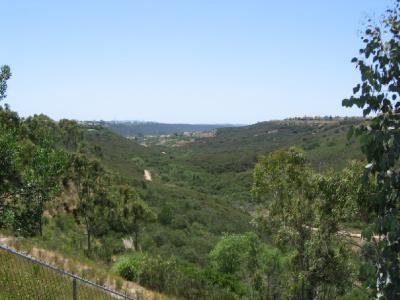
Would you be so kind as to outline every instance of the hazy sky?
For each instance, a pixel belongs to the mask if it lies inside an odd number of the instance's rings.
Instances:
[[[149,120],[165,122],[210,123],[252,123],[265,120],[307,115],[358,115],[360,111],[341,108],[341,100],[351,95],[352,88],[359,78],[359,73],[350,62],[361,46],[359,35],[367,16],[379,17],[392,1],[388,0],[270,0],[259,1],[247,0],[180,0],[148,0],[80,1],[0,0],[0,25],[1,31],[0,64],[10,64],[13,74],[9,87],[7,102],[23,116],[44,113],[55,119],[61,118],[119,120]]]

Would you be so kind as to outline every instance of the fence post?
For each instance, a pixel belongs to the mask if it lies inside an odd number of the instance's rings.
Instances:
[[[78,293],[77,286],[77,282],[76,278],[73,278],[73,300],[78,300]]]

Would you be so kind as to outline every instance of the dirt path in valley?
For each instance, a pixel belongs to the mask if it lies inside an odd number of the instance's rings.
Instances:
[[[146,169],[144,171],[144,179],[147,181],[152,181],[152,176],[150,171]]]

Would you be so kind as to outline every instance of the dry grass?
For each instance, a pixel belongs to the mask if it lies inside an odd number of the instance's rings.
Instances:
[[[60,253],[36,247],[35,246],[31,247],[24,245],[23,241],[12,237],[0,237],[0,242],[20,251],[28,252],[32,256],[74,274],[96,283],[129,295],[138,299],[160,300],[169,299],[168,297],[144,288],[136,283],[127,281],[122,278],[112,274],[102,266],[92,263],[83,263],[73,258],[69,258]],[[33,276],[29,270],[30,270],[32,263],[28,262],[28,267],[23,266],[23,272],[28,279]],[[14,265],[13,258],[11,257],[4,256],[4,251],[0,250],[0,254],[3,254],[1,263],[5,262]],[[11,279],[18,275],[12,272],[5,276],[1,275],[3,279],[7,278]],[[18,286],[11,286],[13,290],[18,289]],[[0,300],[5,297],[0,293]],[[9,283],[3,281],[3,285]],[[92,299],[90,298],[78,298],[81,299]],[[64,278],[64,285],[69,283],[66,283]],[[56,285],[54,289],[59,288]],[[34,298],[38,300],[43,298]],[[2,268],[3,272],[6,268]]]

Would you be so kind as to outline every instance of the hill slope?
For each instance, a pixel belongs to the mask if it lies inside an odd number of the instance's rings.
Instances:
[[[274,150],[295,146],[304,148],[311,163],[319,170],[339,169],[345,165],[346,161],[361,157],[357,141],[348,141],[346,137],[349,127],[361,121],[356,119],[346,120],[292,120],[264,122],[244,127],[218,129],[215,137],[207,138],[197,138],[192,142],[179,147],[154,146],[144,147],[133,141],[118,135],[105,128],[95,131],[87,131],[86,138],[88,142],[102,149],[101,161],[112,171],[129,178],[145,200],[161,215],[170,212],[168,219],[149,225],[146,229],[147,234],[143,239],[143,247],[148,250],[160,253],[177,255],[188,261],[203,264],[214,243],[223,232],[244,232],[249,230],[250,215],[253,210],[250,193],[253,169],[258,157]],[[153,182],[144,181],[144,169],[151,171]]]
[[[124,221],[130,218],[125,212],[130,207],[125,205],[137,200],[130,197],[128,201],[121,192],[126,187],[133,188],[142,202],[156,213],[157,218],[141,224],[138,242],[139,248],[153,257],[144,262],[156,264],[156,273],[162,272],[165,259],[172,263],[176,261],[188,285],[195,275],[197,283],[205,282],[198,275],[208,272],[210,253],[224,233],[245,233],[252,229],[250,223],[255,207],[250,194],[253,168],[260,157],[274,150],[296,146],[304,148],[313,166],[322,171],[332,168],[338,169],[345,164],[346,160],[360,157],[358,143],[345,139],[348,129],[361,120],[292,120],[265,122],[239,128],[220,128],[211,136],[194,135],[183,143],[176,142],[161,144],[154,142],[145,147],[135,141],[114,133],[110,129],[96,125],[80,125],[65,119],[57,123],[44,116],[37,116],[26,120],[17,120],[22,129],[20,139],[14,142],[29,149],[34,142],[41,153],[60,153],[60,158],[73,158],[70,164],[80,163],[83,155],[99,170],[105,167],[108,171],[102,182],[113,183],[106,187],[107,195],[102,194],[96,199],[94,212],[100,212],[93,219],[96,223],[92,251],[88,251],[89,230],[83,226],[75,208],[79,201],[74,179],[78,171],[66,166],[66,175],[62,188],[66,189],[59,198],[52,199],[43,214],[43,231],[27,240],[46,249],[77,257],[90,256],[94,261],[106,263],[109,267],[129,252],[124,241],[134,234],[131,230],[126,231]],[[146,287],[176,295],[175,286],[159,286],[152,273],[150,282],[142,282]],[[37,156],[33,155],[26,166],[29,171],[35,165]],[[11,218],[9,230],[18,229],[20,225]],[[222,274],[208,274],[207,281],[213,278]],[[151,175],[151,181],[144,177],[146,169]],[[198,290],[208,292],[208,287],[202,287]],[[26,129],[31,143],[26,142]],[[22,170],[21,177],[30,173]],[[212,283],[212,289],[219,286]],[[46,167],[54,163],[44,163]],[[176,135],[167,138],[174,140]],[[16,153],[25,155],[26,151]],[[13,113],[6,111],[7,116]],[[184,287],[180,293],[186,292]]]
[[[232,127],[236,125],[226,124],[174,124],[151,122],[138,122],[134,121],[130,122],[129,121],[123,122],[104,121],[95,123],[109,128],[113,131],[123,136],[128,137],[144,135],[165,135],[177,133],[192,132],[199,132],[208,131],[219,128],[226,127]]]

